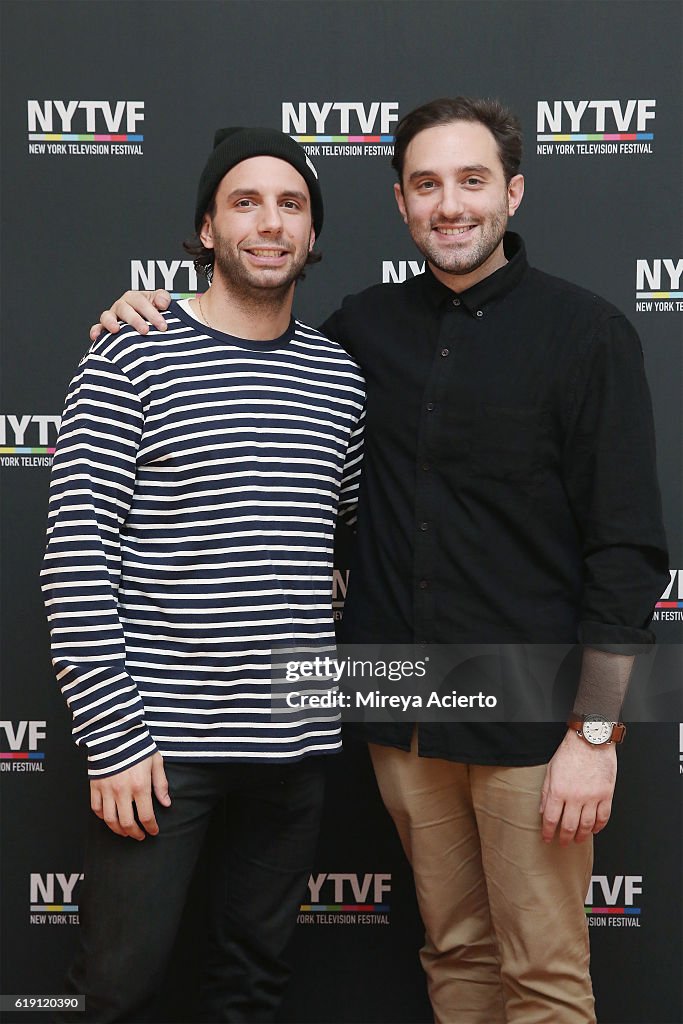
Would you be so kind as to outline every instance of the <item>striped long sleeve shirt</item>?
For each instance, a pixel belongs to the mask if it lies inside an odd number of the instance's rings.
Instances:
[[[242,340],[205,328],[174,302],[165,315],[169,329],[142,337],[129,329],[98,338],[82,361],[68,391],[52,472],[47,545],[42,574],[56,675],[73,715],[74,740],[87,750],[90,777],[113,775],[158,751],[167,759],[182,761],[287,761],[340,748],[340,730],[336,715],[308,717],[305,710],[274,721],[271,712],[272,651],[279,645],[307,646],[334,641],[331,601],[334,527],[339,510],[352,520],[360,473],[365,387],[358,367],[338,344],[294,320],[283,337],[271,342]]]

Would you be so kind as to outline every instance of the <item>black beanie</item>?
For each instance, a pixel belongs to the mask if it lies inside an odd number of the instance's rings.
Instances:
[[[306,181],[310,192],[313,227],[317,239],[322,229],[324,212],[322,196],[316,170],[303,148],[288,135],[277,130],[265,128],[231,127],[217,130],[214,139],[214,148],[204,168],[199,182],[195,215],[195,229],[199,231],[205,212],[218,185],[228,171],[243,160],[262,155],[275,157],[284,160],[294,167]]]

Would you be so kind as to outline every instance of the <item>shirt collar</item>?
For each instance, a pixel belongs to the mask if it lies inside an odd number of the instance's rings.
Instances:
[[[504,239],[504,253],[509,262],[465,291],[456,293],[436,278],[426,263],[425,273],[421,276],[427,296],[433,305],[437,306],[452,300],[457,296],[470,313],[474,313],[490,302],[501,297],[517,285],[528,267],[524,243],[521,237],[516,233],[506,232]]]

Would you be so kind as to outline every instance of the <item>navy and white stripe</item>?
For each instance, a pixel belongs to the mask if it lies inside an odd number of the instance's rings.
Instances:
[[[170,760],[222,761],[226,759],[284,761],[340,748],[339,724],[336,715],[271,717],[271,654],[273,648],[317,646],[334,642],[331,604],[333,537],[338,509],[353,520],[360,472],[365,391],[359,368],[338,344],[297,322],[276,342],[247,342],[207,330],[174,302],[166,315],[169,330],[140,336],[128,329],[99,338],[82,361],[69,389],[52,472],[47,547],[42,574],[57,677],[74,716],[74,739],[87,749],[90,776],[112,775],[157,751]]]

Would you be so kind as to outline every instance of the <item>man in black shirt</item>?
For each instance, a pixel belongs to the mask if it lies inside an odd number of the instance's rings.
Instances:
[[[427,938],[422,953],[436,1019],[444,1024],[505,1021],[563,1024],[594,1021],[584,903],[592,862],[591,838],[609,819],[616,772],[615,743],[624,733],[617,720],[634,652],[654,641],[647,627],[668,575],[656,477],[652,417],[639,340],[624,316],[596,296],[528,267],[521,238],[505,230],[522,199],[521,134],[516,118],[497,104],[461,99],[432,102],[407,115],[398,127],[393,160],[398,208],[427,263],[426,273],[399,285],[381,285],[349,298],[322,328],[357,354],[368,385],[368,429],[355,554],[343,625],[345,639],[361,642],[497,644],[580,642],[585,646],[572,724],[474,724],[366,725],[378,782],[413,867]],[[599,715],[602,720],[583,731],[585,715]]]
[[[653,606],[669,578],[656,479],[652,416],[638,337],[621,313],[593,294],[528,267],[522,240],[505,229],[522,200],[521,135],[516,117],[496,103],[459,98],[434,101],[408,114],[398,126],[393,160],[398,208],[427,263],[425,274],[398,285],[377,286],[347,299],[322,329],[345,345],[363,367],[368,389],[366,444],[357,541],[344,617],[344,639],[356,643],[581,644],[584,652],[569,724],[432,723],[365,726],[378,781],[412,867],[427,938],[421,955],[438,1024],[576,1024],[594,1021],[584,901],[592,865],[592,837],[609,819],[616,774],[615,744],[624,736],[619,714],[634,654],[654,641],[648,628]],[[131,302],[156,324],[153,306],[128,292],[112,310],[128,321]]]

